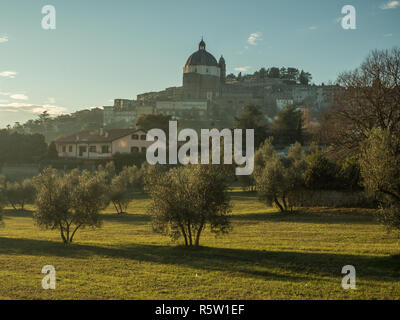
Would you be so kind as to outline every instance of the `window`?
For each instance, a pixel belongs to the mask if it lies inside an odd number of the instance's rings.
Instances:
[[[146,147],[142,147],[141,150],[142,152],[146,152]]]
[[[95,153],[96,151],[96,146],[89,146],[89,152],[91,153]]]
[[[140,137],[136,134],[134,134],[130,137],[134,140],[138,140],[139,138]]]
[[[135,152],[139,152],[139,148],[137,147],[131,147],[131,153]]]
[[[109,153],[109,146],[107,145],[103,145],[102,148],[102,153]]]
[[[87,150],[87,147],[85,146],[79,146],[79,156],[82,157]]]
[[[73,151],[73,147],[71,146],[69,146],[69,152],[71,153]]]
[[[66,146],[62,146],[62,152],[66,152]]]
[[[140,139],[142,140],[146,140],[146,135],[141,135]]]

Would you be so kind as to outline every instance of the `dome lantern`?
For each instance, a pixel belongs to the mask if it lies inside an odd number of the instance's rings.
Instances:
[[[201,41],[199,44],[199,50],[205,50],[206,46],[205,41],[204,43],[203,37]]]
[[[201,41],[199,44],[199,50],[195,52],[188,58],[184,68],[186,70],[191,66],[198,66],[215,67],[219,67],[218,63],[214,56],[210,53],[206,51],[206,45],[203,39],[203,37]]]

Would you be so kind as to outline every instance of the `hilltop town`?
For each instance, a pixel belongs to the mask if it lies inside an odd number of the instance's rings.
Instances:
[[[114,99],[114,106],[104,106],[104,126],[125,126],[134,122],[140,115],[160,112],[184,120],[208,120],[218,124],[219,121],[226,125],[242,112],[244,107],[248,105],[258,105],[265,116],[273,118],[277,112],[287,105],[295,104],[304,109],[314,113],[319,110],[328,107],[332,104],[333,94],[339,88],[334,85],[310,85],[311,74],[293,68],[282,68],[272,67],[268,69],[262,68],[253,74],[243,75],[226,74],[226,62],[222,54],[218,61],[211,53],[206,50],[206,43],[202,39],[198,46],[198,50],[189,56],[183,68],[183,77],[182,86],[176,87],[171,87],[159,92],[148,92],[137,95],[137,99]]]

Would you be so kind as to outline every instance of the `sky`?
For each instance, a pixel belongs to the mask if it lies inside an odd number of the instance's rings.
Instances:
[[[311,73],[316,84],[335,80],[340,72],[357,67],[372,49],[389,49],[400,44],[400,1],[360,0],[337,1],[333,0],[194,0],[84,0],[0,0],[0,127],[37,118],[38,114],[45,110],[54,115],[95,107],[111,105],[114,98],[136,99],[137,94],[182,85],[182,69],[188,57],[197,49],[202,35],[207,45],[206,49],[218,59],[222,53],[226,61],[228,73],[252,73],[262,67],[282,66],[303,69]],[[56,11],[56,29],[46,30],[42,28],[42,8],[46,5],[53,5]],[[343,29],[340,20],[346,15],[341,13],[343,5],[352,5],[356,10],[356,29]]]

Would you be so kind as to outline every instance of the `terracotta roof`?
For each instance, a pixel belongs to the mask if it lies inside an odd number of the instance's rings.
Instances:
[[[137,132],[141,132],[146,133],[146,131],[139,129],[134,129],[123,129],[101,130],[95,130],[83,131],[70,136],[64,137],[59,138],[54,141],[57,143],[69,143],[90,142],[111,142],[120,138],[133,134]]]

